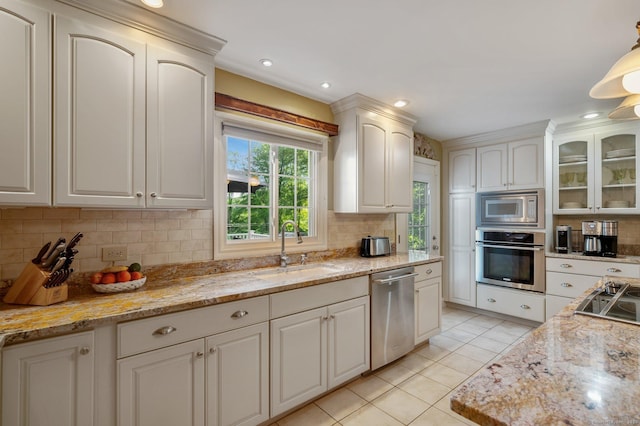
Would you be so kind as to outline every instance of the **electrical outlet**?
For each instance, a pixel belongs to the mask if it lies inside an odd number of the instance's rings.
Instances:
[[[127,259],[127,246],[113,246],[109,247],[102,247],[102,261],[122,261]]]

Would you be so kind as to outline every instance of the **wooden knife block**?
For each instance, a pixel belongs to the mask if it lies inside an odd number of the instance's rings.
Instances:
[[[5,303],[44,306],[66,301],[68,297],[68,287],[66,283],[55,287],[49,288],[43,287],[51,275],[50,272],[41,269],[31,262],[29,262],[14,283],[9,289],[3,300]]]

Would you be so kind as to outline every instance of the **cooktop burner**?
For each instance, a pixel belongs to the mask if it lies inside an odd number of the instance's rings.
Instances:
[[[630,285],[629,283],[621,281],[606,281],[603,287],[596,288],[577,308],[575,313],[640,325],[640,287]]]

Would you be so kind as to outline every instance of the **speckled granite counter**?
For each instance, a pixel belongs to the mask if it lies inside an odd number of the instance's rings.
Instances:
[[[0,304],[0,346],[75,331],[83,330],[106,324],[221,303],[360,276],[404,266],[416,265],[440,261],[443,257],[414,254],[368,258],[355,257],[332,259],[327,262],[306,265],[307,269],[322,265],[332,266],[332,271],[311,277],[307,274],[271,274],[280,268],[260,269],[187,277],[172,279],[169,275],[163,279],[150,280],[137,291],[112,294],[101,294],[85,291],[70,292],[68,301],[48,306],[31,306]]]
[[[546,257],[563,258],[569,259],[584,260],[600,262],[614,262],[636,264],[640,264],[640,256],[631,256],[621,255],[615,258],[609,257],[587,256],[580,253],[573,253],[565,254],[567,253],[545,252]]]
[[[482,370],[457,390],[451,399],[451,409],[463,416],[483,425],[573,425],[636,424],[640,418],[640,326],[574,314],[575,309],[584,297],[580,297],[533,332],[511,351],[488,367]],[[639,286],[640,280],[624,279]]]

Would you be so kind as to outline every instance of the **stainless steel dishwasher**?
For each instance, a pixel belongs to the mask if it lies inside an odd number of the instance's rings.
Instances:
[[[371,309],[371,369],[374,370],[406,354],[414,348],[414,277],[418,275],[414,271],[413,267],[399,269],[373,274],[370,279]]]

